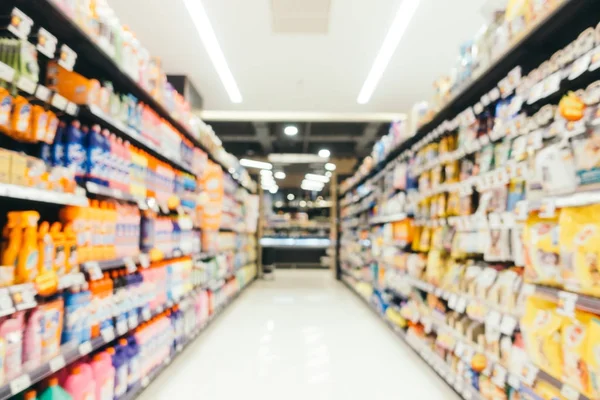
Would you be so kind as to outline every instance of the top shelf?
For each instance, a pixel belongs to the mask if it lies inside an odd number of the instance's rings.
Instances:
[[[574,21],[587,15],[593,15],[593,11],[598,9],[598,3],[593,0],[565,0],[559,6],[532,26],[485,68],[477,74],[442,107],[432,119],[417,129],[414,135],[406,140],[389,153],[386,158],[376,165],[371,171],[340,195],[340,198],[373,177],[389,163],[426,136],[442,123],[453,118],[465,109],[475,104],[515,67],[524,61],[534,66],[536,61],[541,60],[540,55],[556,42],[562,40],[560,35],[571,27]]]
[[[226,173],[231,174],[228,169],[209,152],[192,133],[189,128],[171,115],[171,113],[150,94],[121,69],[111,57],[95,42],[67,15],[52,2],[48,0],[16,0],[15,5],[37,23],[56,36],[58,40],[66,44],[77,53],[79,58],[82,58],[94,66],[102,77],[110,80],[119,91],[128,92],[147,105],[179,131],[195,145],[207,153],[210,159],[220,165]],[[238,180],[235,180],[244,188],[252,191]]]

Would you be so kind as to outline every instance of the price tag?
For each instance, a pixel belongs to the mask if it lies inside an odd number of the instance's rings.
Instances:
[[[546,199],[542,199],[540,209],[539,216],[542,218],[554,218],[556,214],[556,207],[554,199],[548,198],[544,198]]]
[[[178,345],[177,343],[176,350],[178,353],[182,351],[183,349],[183,345],[179,343]]]
[[[84,263],[84,267],[92,280],[98,280],[103,278],[102,270],[101,269],[98,262],[92,261]]]
[[[508,375],[508,379],[507,381],[509,385],[515,389],[520,389],[521,384],[521,381],[518,375],[512,373]]]
[[[457,302],[456,304],[455,311],[456,311],[461,314],[465,312],[467,306],[468,300],[466,297],[460,297]]]
[[[137,266],[135,262],[132,257],[125,257],[123,260],[127,270],[129,273],[133,273],[137,271]]]
[[[10,387],[11,393],[12,395],[16,395],[22,392],[31,386],[31,380],[28,374],[24,374],[14,379],[10,382]]]
[[[55,93],[52,98],[51,105],[62,111],[63,111],[67,108],[68,103],[67,99],[57,93]]]
[[[496,87],[489,92],[489,97],[491,101],[492,102],[498,100],[500,97],[500,90]]]
[[[501,314],[496,311],[493,311],[489,312],[485,320],[486,326],[489,326],[493,328],[499,328],[501,320]]]
[[[35,92],[35,97],[44,102],[48,102],[50,98],[51,93],[49,89],[46,87],[42,85],[38,85]]]
[[[113,341],[115,337],[115,332],[113,327],[107,327],[109,328],[105,328],[101,331],[101,335],[105,343],[108,343]]]
[[[544,89],[542,97],[547,97],[555,93],[560,89],[560,85],[562,77],[560,71],[559,71],[549,76],[543,81]]]
[[[30,79],[25,76],[20,76],[18,80],[17,81],[17,87],[21,90],[29,94],[34,94],[36,90],[36,82]]]
[[[0,62],[0,80],[2,80],[6,82],[12,82],[14,78],[15,74],[15,70],[9,66],[2,62]]]
[[[128,319],[129,329],[133,329],[137,327],[138,325],[138,318],[136,314],[131,314]]]
[[[66,113],[72,116],[76,116],[78,113],[78,107],[75,103],[71,102],[68,102],[66,107],[65,110]]]
[[[578,295],[574,293],[560,291],[558,294],[558,303],[557,312],[562,315],[573,317],[575,314],[576,306],[578,298]]]
[[[456,306],[457,300],[458,302],[458,297],[455,293],[451,294],[449,300],[448,299],[448,304],[449,308],[453,309],[454,310]]]
[[[593,53],[589,52],[582,56],[578,59],[572,64],[571,71],[568,77],[569,80],[573,80],[577,78],[587,71],[591,61]]]
[[[516,327],[518,323],[518,320],[514,317],[510,315],[504,315],[501,322],[500,326],[500,330],[503,334],[507,335],[512,336]]]
[[[490,94],[486,94],[482,96],[480,100],[483,106],[486,107],[491,103],[491,101],[489,95]]]
[[[544,89],[544,82],[542,81],[543,82],[539,82],[533,86],[529,93],[529,96],[527,102],[528,104],[532,104],[536,102],[540,99],[542,98]]]
[[[169,356],[167,356],[164,361],[164,364],[168,364],[166,365],[170,364],[171,360],[171,357]]]
[[[122,319],[118,321],[116,327],[117,334],[120,336],[126,333],[128,330],[127,320],[123,319]]]
[[[147,321],[152,318],[151,312],[149,308],[145,307],[142,311],[142,316],[145,321]]]
[[[432,329],[432,321],[431,319],[427,317],[423,317],[422,319],[421,317],[421,323],[423,324],[425,332],[428,334],[431,333]]]
[[[33,20],[16,7],[12,9],[10,23],[7,28],[7,29],[20,39],[27,40],[31,30],[33,24]]]
[[[64,44],[60,47],[60,54],[58,64],[64,68],[69,71],[73,71],[73,68],[77,59],[77,54],[71,48]]]
[[[40,27],[38,31],[38,42],[36,47],[38,51],[46,56],[51,59],[55,58],[55,54],[57,45],[57,41],[56,37],[51,34],[46,30],[44,28]]]
[[[484,111],[484,107],[482,103],[479,102],[474,105],[473,109],[475,113],[475,114],[479,115],[480,114]]]
[[[537,378],[538,373],[539,369],[529,362],[528,364],[524,366],[523,371],[523,379],[524,383],[528,386],[533,386],[534,383]]]
[[[145,388],[149,385],[150,381],[148,376],[143,376],[141,380],[141,385],[144,389]]]
[[[565,399],[570,400],[578,400],[580,396],[580,393],[575,389],[569,385],[565,384],[564,383],[561,390],[561,394]]]
[[[81,356],[83,356],[89,354],[92,350],[92,343],[89,341],[87,341],[79,345],[78,349]]]
[[[66,363],[63,355],[62,354],[52,358],[49,362],[49,367],[52,373],[56,372],[65,367]]]
[[[143,267],[141,268],[148,268],[150,265],[150,258],[148,254],[140,254],[138,258],[141,266]]]

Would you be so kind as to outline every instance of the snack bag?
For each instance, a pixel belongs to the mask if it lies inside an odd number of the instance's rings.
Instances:
[[[600,317],[595,317],[590,320],[587,338],[588,341],[587,346],[587,351],[584,353],[587,366],[589,367],[590,382],[589,391],[590,389],[589,398],[600,398]]]
[[[565,287],[570,290],[595,296],[600,296],[600,221],[596,220],[600,212],[600,203],[588,206],[562,209],[559,221],[560,252],[562,267],[562,277]]]
[[[563,360],[564,364],[563,371],[563,381],[579,391],[583,393],[589,393],[589,381],[590,381],[588,364],[586,360],[586,355],[588,348],[590,326],[593,315],[580,311],[576,311],[574,318],[565,318],[562,330],[562,340]]]
[[[563,371],[561,329],[563,325],[563,317],[556,312],[556,304],[550,301],[534,296],[527,298],[525,313],[521,319],[521,329],[525,343],[525,348],[533,363],[538,367],[557,379],[561,379]]]
[[[559,248],[559,230],[558,217],[547,219],[540,218],[537,214],[529,217],[525,225],[523,235],[525,251],[524,257],[525,263],[525,279],[529,282],[554,286],[560,286],[562,282],[561,275]]]

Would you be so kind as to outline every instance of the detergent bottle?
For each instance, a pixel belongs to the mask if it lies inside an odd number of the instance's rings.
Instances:
[[[102,174],[102,166],[104,162],[104,140],[100,126],[96,124],[92,126],[87,135],[87,165],[86,167],[88,180],[100,185],[103,185]]]
[[[16,283],[25,283],[34,281],[38,272],[39,253],[37,225],[40,217],[38,212],[34,211],[27,211],[22,213],[21,223],[23,230],[23,238],[21,247],[18,256],[16,275]]]
[[[38,249],[39,253],[38,260],[38,273],[41,275],[45,273],[53,270],[54,254],[55,249],[54,247],[54,243],[50,234],[50,224],[46,221],[39,224],[38,235]]]
[[[59,379],[56,377],[51,377],[48,382],[48,386],[44,392],[40,395],[39,400],[71,400],[74,398],[70,394],[63,389],[59,384]]]
[[[34,104],[31,108],[31,131],[29,136],[28,141],[35,142],[45,141],[46,137],[46,132],[48,120],[48,116],[45,111],[43,107]]]
[[[65,273],[77,272],[79,267],[78,249],[77,240],[77,236],[73,228],[73,223],[70,222],[65,225],[63,232],[64,239],[65,261]]]
[[[27,136],[30,129],[31,112],[32,112],[30,103],[22,96],[17,96],[14,101],[14,105],[12,110],[11,125],[11,129],[10,133],[14,138],[19,140],[23,140],[27,139]]]
[[[87,155],[85,147],[85,140],[88,129],[86,127],[82,127],[79,121],[74,120],[66,130],[64,139],[65,145],[65,159],[64,166],[74,171],[78,183],[82,185],[86,171],[85,163],[86,161]]]
[[[67,130],[67,126],[64,121],[60,121],[57,129],[52,143],[51,154],[52,166],[65,166],[65,134]]]
[[[49,110],[47,112],[46,110],[47,118],[46,135],[43,141],[50,145],[54,143],[54,139],[55,139],[58,127],[60,122],[56,114]]]
[[[115,388],[115,369],[112,364],[112,360],[110,354],[105,351],[94,355],[91,365],[95,382],[96,382],[96,400],[113,400]]]
[[[50,234],[52,238],[54,245],[54,249],[53,270],[60,276],[64,276],[67,272],[66,247],[65,235],[62,229],[62,224],[59,222],[54,222],[51,226],[50,230]]]
[[[73,367],[70,374],[66,380],[65,385],[65,390],[72,396],[73,400],[89,400],[95,398],[95,387],[94,383],[83,369],[83,364],[80,364]]]
[[[4,88],[0,87],[0,131],[8,134],[11,129],[11,114],[13,99],[8,90]]]

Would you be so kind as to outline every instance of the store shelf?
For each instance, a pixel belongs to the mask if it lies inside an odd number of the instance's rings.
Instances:
[[[574,307],[578,309],[596,314],[600,314],[600,298],[575,293],[546,286],[534,285],[529,285],[527,290],[532,294],[534,293],[545,297],[555,302],[564,304],[564,308],[569,308]]]
[[[483,396],[465,380],[457,376],[441,358],[427,347],[425,344],[407,335],[405,331],[391,323],[382,316],[375,307],[371,304],[352,287],[349,283],[342,279],[342,281],[348,288],[352,292],[360,299],[402,340],[434,370],[459,396],[466,400],[484,400]]]
[[[48,0],[15,0],[15,5],[38,24],[42,26],[54,35],[60,43],[64,43],[77,53],[79,59],[83,59],[91,65],[98,71],[98,77],[110,80],[118,91],[130,93],[140,101],[151,107],[158,115],[166,120],[174,127],[188,138],[192,143],[206,152],[211,160],[220,165],[225,173],[232,175],[226,166],[217,160],[214,155],[210,153],[190,131],[187,126],[178,120],[161,104],[149,93],[119,67],[116,62],[67,15],[53,2]],[[242,187],[251,192],[250,188],[244,186],[236,180]]]
[[[372,218],[369,222],[370,225],[374,225],[383,224],[394,222],[398,222],[406,219],[408,214],[404,213],[396,213],[398,214],[394,214],[386,216],[381,216]]]
[[[194,175],[188,166],[168,155],[164,154],[164,150],[140,134],[132,128],[127,126],[121,122],[107,115],[96,105],[86,106],[80,108],[79,117],[94,121],[104,127],[110,128],[113,133],[118,133],[120,137],[130,141],[134,145],[141,148],[162,160],[170,164],[183,171]]]
[[[538,59],[540,53],[535,50],[558,38],[579,18],[594,14],[599,7],[597,2],[588,0],[566,0],[532,26],[488,66],[480,72],[445,104],[430,121],[424,124],[416,130],[415,134],[406,140],[394,149],[368,173],[341,194],[340,199],[374,176],[399,155],[427,136],[437,127],[446,120],[450,120],[463,110],[475,104],[515,67],[522,61],[542,63],[543,59]]]
[[[23,391],[53,374],[68,365],[114,341],[118,338],[131,332],[143,321],[147,321],[161,313],[165,310],[183,302],[189,297],[195,295],[195,291],[192,292],[177,302],[170,302],[151,312],[144,312],[139,316],[140,322],[135,318],[130,318],[125,325],[118,326],[114,329],[105,329],[100,336],[82,344],[66,344],[62,346],[60,354],[43,363],[39,366],[28,371],[13,379],[7,384],[0,386],[0,400],[5,400]],[[251,281],[230,300],[215,311],[206,324],[202,326],[187,339],[186,346],[234,300],[238,297],[240,293],[248,287],[253,281]],[[142,387],[142,380],[134,393],[128,392],[123,398],[132,399],[171,362],[167,358],[163,367],[156,371],[145,379],[146,385]],[[175,352],[180,353],[185,346]]]
[[[124,201],[138,203],[145,202],[146,198],[142,197],[137,197],[123,191],[119,189],[99,185],[93,182],[86,182],[85,188],[88,193],[102,196]]]
[[[87,197],[82,194],[73,194],[35,188],[9,184],[5,183],[0,183],[0,197],[31,201],[51,204],[85,206],[89,204]]]

